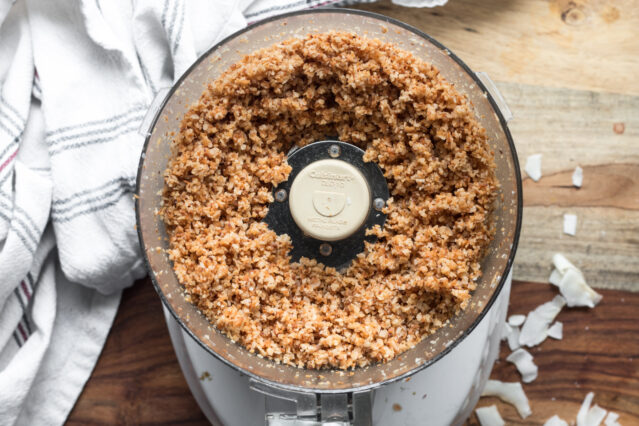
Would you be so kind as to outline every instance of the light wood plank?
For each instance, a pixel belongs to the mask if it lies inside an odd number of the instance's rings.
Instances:
[[[521,280],[546,282],[550,271],[552,252],[561,251],[582,267],[590,284],[597,287],[639,291],[639,176],[639,96],[633,96],[556,88],[547,88],[511,83],[497,83],[515,117],[509,124],[517,149],[522,169],[529,154],[543,153],[542,170],[544,174],[540,182],[534,182],[524,174],[524,219],[518,254],[515,262],[514,277]],[[575,213],[578,217],[578,229],[575,237],[563,234],[563,213]],[[578,164],[584,169],[584,181],[581,189],[572,187],[571,175]]]
[[[556,252],[561,252],[582,269],[589,284],[595,287],[624,289],[634,291],[639,291],[639,212],[622,209],[579,207],[554,207],[531,206],[525,208],[520,243],[514,266],[514,277],[519,280],[523,277],[536,282],[547,282],[552,268],[552,255]],[[575,237],[563,234],[563,213],[572,213],[578,216],[577,233]]]
[[[594,166],[585,166],[583,170],[585,176],[583,186],[579,188],[574,187],[571,182],[573,170],[562,171],[549,175],[544,176],[539,182],[535,182],[530,179],[525,179],[523,186],[525,197],[525,206],[600,207],[606,207],[630,210],[639,210],[639,164],[605,164]]]
[[[389,0],[385,0],[378,3],[361,5],[355,7],[387,15],[413,25],[437,39],[462,58],[474,70],[488,72],[495,80],[517,82],[537,85],[634,94],[639,96],[639,38],[636,33],[639,26],[639,8],[634,0],[607,1],[603,0],[450,0],[445,6],[432,9],[403,8],[392,5]]]
[[[639,164],[639,96],[635,96],[556,88],[550,88],[501,82],[496,84],[513,113],[514,117],[509,124],[516,146],[520,161],[523,168],[527,156],[536,153],[543,153],[542,170],[545,175],[586,166],[608,164]],[[621,125],[623,125],[623,132],[619,134]]]

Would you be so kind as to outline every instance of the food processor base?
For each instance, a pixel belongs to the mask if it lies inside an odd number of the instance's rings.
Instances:
[[[381,387],[374,391],[373,402],[373,425],[458,425],[468,418],[478,399],[498,355],[502,325],[506,319],[512,277],[509,276],[498,298],[485,316],[473,331],[450,352],[435,363],[410,377]],[[248,377],[227,366],[207,352],[187,334],[164,307],[164,312],[171,339],[182,370],[193,395],[205,415],[212,424],[233,426],[264,425],[266,412],[280,412],[295,411],[294,403],[268,398],[250,388]],[[274,403],[282,406],[273,407]]]

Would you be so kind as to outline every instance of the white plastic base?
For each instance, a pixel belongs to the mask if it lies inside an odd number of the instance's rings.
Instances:
[[[439,361],[406,380],[387,385],[375,391],[373,403],[373,419],[375,425],[457,425],[463,423],[471,413],[490,374],[493,365],[498,355],[502,324],[506,317],[512,278],[509,276],[500,296],[480,323],[459,345]],[[184,333],[179,325],[165,309],[168,328],[180,365],[191,390],[202,411],[213,424],[249,426],[264,424],[266,409],[265,397],[249,388],[248,378],[228,367],[202,349],[191,337]]]

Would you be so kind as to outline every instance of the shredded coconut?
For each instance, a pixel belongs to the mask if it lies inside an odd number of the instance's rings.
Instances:
[[[621,426],[619,422],[617,421],[620,415],[616,413],[611,411],[612,412],[609,412],[604,421],[605,426]]]
[[[564,296],[569,307],[582,306],[586,306],[592,308],[601,301],[602,296],[593,290],[586,282],[582,274],[577,270],[569,269],[564,275],[559,285],[560,292]]]
[[[547,335],[552,338],[557,340],[561,340],[563,337],[563,325],[561,322],[557,321],[556,322],[552,324],[549,328],[547,332]]]
[[[564,214],[563,219],[563,231],[564,233],[569,235],[574,236],[576,235],[577,221],[577,216],[573,214]]]
[[[503,382],[496,380],[488,380],[483,392],[481,396],[495,396],[499,398],[503,401],[512,405],[516,408],[519,414],[523,418],[528,417],[532,412],[527,398],[520,382]]]
[[[524,315],[511,315],[508,319],[508,323],[512,326],[520,326],[524,323],[526,316]]]
[[[588,412],[591,404],[594,397],[594,392],[589,392],[584,399],[580,408],[578,412],[576,421],[578,426],[587,426],[587,422]]]
[[[589,409],[586,421],[586,426],[599,426],[606,416],[607,411],[596,404]]]
[[[542,174],[541,170],[541,166],[542,154],[535,154],[527,157],[526,165],[525,166],[525,170],[529,177],[536,182],[541,178]]]
[[[554,285],[559,286],[560,283],[562,278],[562,274],[556,269],[553,269],[549,278],[549,282]]]
[[[573,269],[578,270],[578,268],[567,259],[562,253],[557,253],[553,255],[552,261],[555,267],[560,274],[565,274],[569,269]]]
[[[583,170],[581,167],[577,166],[574,171],[572,177],[572,182],[575,187],[579,188],[582,186],[583,180]]]
[[[490,406],[477,408],[475,411],[481,426],[504,426],[505,423],[495,405]]]
[[[532,355],[529,352],[522,348],[520,348],[510,354],[505,360],[514,364],[521,375],[523,383],[529,383],[533,381],[537,378],[538,372],[538,367],[534,364]]]
[[[522,327],[518,342],[523,346],[533,347],[539,344],[545,340],[548,335],[549,324],[550,325],[566,303],[563,297],[558,295],[550,301],[539,306],[534,310],[529,313]]]
[[[513,326],[506,322],[503,325],[501,340],[507,340],[509,346],[512,351],[520,347],[519,342],[519,327]]]
[[[555,415],[550,418],[544,423],[544,426],[568,426],[568,423],[562,419],[557,415]]]
[[[514,350],[518,349],[520,346],[519,341],[520,329],[517,327],[513,327],[513,328],[507,339],[507,342],[509,347],[511,351]]]
[[[557,273],[551,274],[550,282],[558,286],[561,294],[566,300],[568,307],[585,306],[592,308],[600,302],[603,297],[589,286],[586,282],[584,276],[580,270],[561,254],[558,253],[553,256],[553,260]],[[558,283],[556,283],[558,277],[561,277]]]

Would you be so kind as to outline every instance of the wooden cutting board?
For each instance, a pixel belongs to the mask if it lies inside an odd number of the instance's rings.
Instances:
[[[524,180],[524,224],[514,271],[516,281],[511,296],[511,313],[525,313],[550,299],[556,290],[545,284],[533,284],[528,281],[545,283],[550,272],[552,252],[561,251],[582,268],[592,286],[617,290],[602,290],[603,302],[593,310],[564,309],[557,319],[564,323],[564,340],[548,340],[531,351],[540,370],[537,381],[523,386],[531,402],[534,415],[523,421],[511,407],[493,399],[482,399],[478,405],[497,404],[507,424],[541,424],[554,413],[572,422],[587,391],[594,391],[596,404],[619,413],[622,425],[639,424],[639,295],[628,291],[639,291],[639,8],[634,0],[450,0],[446,6],[432,9],[401,8],[387,1],[357,6],[402,20],[430,34],[452,50],[474,70],[487,72],[498,85],[515,117],[509,124],[522,166],[528,154],[543,153],[543,178],[538,182]],[[170,344],[159,301],[146,279],[124,293],[121,308],[98,364],[67,423],[72,424],[207,424],[187,387]],[[509,350],[502,346],[501,361],[496,364],[492,378],[508,381],[520,380],[514,366],[503,361]],[[573,237],[561,233],[564,212],[578,215],[577,235]],[[577,164],[584,168],[584,183],[581,189],[572,188],[570,177]],[[468,424],[478,424],[473,414]]]

